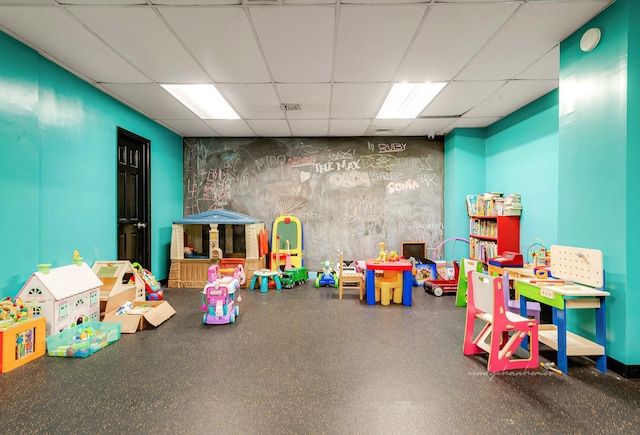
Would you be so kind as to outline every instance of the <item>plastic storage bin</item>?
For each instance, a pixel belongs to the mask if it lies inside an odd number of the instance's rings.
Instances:
[[[94,353],[112,343],[120,339],[120,332],[121,324],[116,322],[88,322],[65,330],[46,339],[47,345],[47,352],[49,356],[74,357],[86,357]]]

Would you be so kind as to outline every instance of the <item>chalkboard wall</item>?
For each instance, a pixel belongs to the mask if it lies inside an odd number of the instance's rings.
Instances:
[[[344,250],[345,259],[376,258],[380,242],[385,242],[388,250],[402,251],[402,242],[426,241],[428,257],[443,239],[443,144],[440,138],[431,141],[421,137],[358,137],[354,138],[188,138],[184,140],[184,216],[214,209],[228,209],[262,219],[270,230],[274,219],[280,215],[297,216],[303,224],[304,264],[311,270],[319,270],[324,260],[337,260],[339,250]]]

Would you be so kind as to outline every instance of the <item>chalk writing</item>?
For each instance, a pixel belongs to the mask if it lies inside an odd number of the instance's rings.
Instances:
[[[352,171],[354,172],[334,173],[329,176],[329,183],[333,186],[340,187],[351,188],[359,186],[369,186],[370,184],[368,173],[364,172],[360,172]]]
[[[388,144],[384,143],[380,143],[382,144],[378,144],[378,149],[380,153],[399,152],[405,151],[406,147],[406,143],[390,143]]]
[[[412,180],[408,180],[401,183],[396,183],[392,182],[388,183],[386,187],[388,193],[393,194],[393,193],[419,189],[420,185],[416,181]]]

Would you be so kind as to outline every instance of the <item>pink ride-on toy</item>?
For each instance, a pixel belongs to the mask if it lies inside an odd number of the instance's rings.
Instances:
[[[240,289],[240,282],[236,276],[218,276],[219,269],[218,266],[212,266],[209,270],[209,281],[205,285],[202,294],[202,310],[206,312],[203,316],[203,323],[208,324],[219,324],[234,323],[236,318],[239,314],[239,307],[235,302],[235,293]]]

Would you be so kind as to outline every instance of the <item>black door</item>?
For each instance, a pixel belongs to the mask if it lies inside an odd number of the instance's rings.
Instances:
[[[118,237],[118,259],[140,263],[145,269],[151,269],[150,238],[151,231],[150,220],[150,161],[149,157],[150,141],[118,127],[117,152],[117,172],[118,196],[117,215]]]

